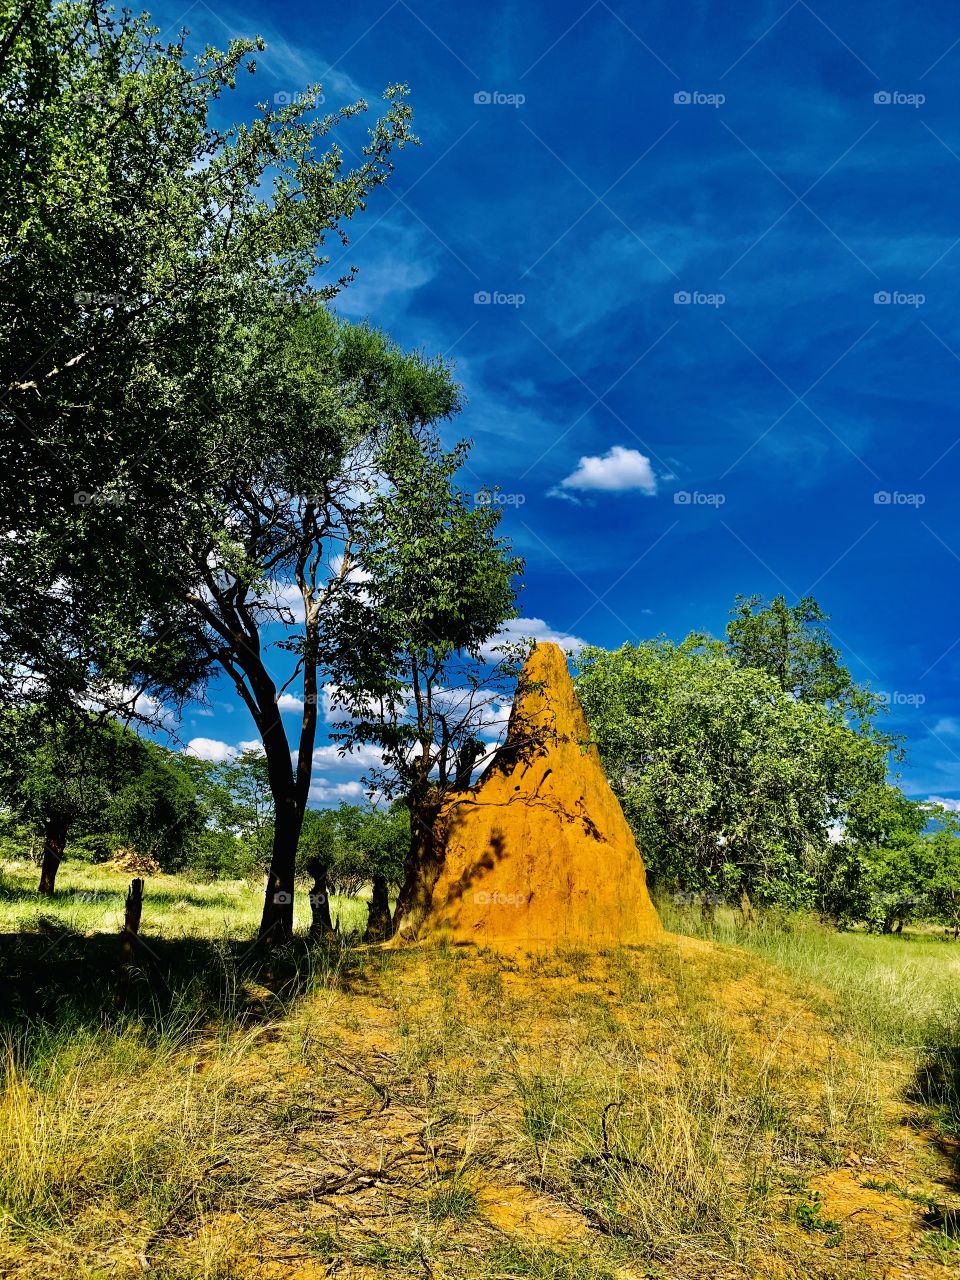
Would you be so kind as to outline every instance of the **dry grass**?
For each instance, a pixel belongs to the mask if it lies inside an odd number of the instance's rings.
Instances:
[[[249,1277],[420,1277],[424,1280],[635,1280],[640,1277],[931,1277],[956,1273],[955,1241],[935,1215],[958,1202],[951,1098],[921,1090],[927,1041],[940,1028],[940,1052],[957,1040],[934,961],[904,941],[813,936],[803,930],[744,940],[764,953],[682,937],[651,949],[511,959],[468,949],[293,951],[266,964],[218,949],[216,980],[182,969],[207,952],[156,949],[167,967],[148,966],[131,1000],[68,997],[9,1023],[0,1109],[0,1274],[56,1278],[152,1276],[157,1280],[245,1280]],[[911,1024],[905,1028],[896,982],[855,993],[843,956],[864,981],[874,964],[902,965],[913,990]],[[72,956],[98,942],[71,934]],[[181,900],[200,892],[180,881]]]

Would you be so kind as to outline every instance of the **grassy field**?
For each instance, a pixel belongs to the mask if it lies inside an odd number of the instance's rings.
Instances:
[[[258,886],[149,879],[138,972],[119,978],[117,932],[126,877],[66,863],[61,895],[38,908],[32,866],[7,864],[0,877],[0,1011],[5,1080],[0,1110],[0,1276],[241,1280],[251,1277],[420,1277],[424,1280],[637,1280],[641,1277],[947,1277],[960,1267],[960,1118],[957,1101],[960,947],[931,936],[877,938],[788,921],[742,930],[723,918],[705,938],[694,916],[669,915],[670,939],[655,948],[511,958],[463,949],[292,948],[264,959],[248,949],[260,909]],[[348,929],[363,923],[363,902],[336,907]]]

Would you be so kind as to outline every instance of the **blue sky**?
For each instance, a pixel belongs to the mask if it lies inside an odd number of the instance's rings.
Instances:
[[[389,329],[403,343],[453,358],[468,401],[454,432],[474,439],[467,486],[498,485],[505,500],[504,528],[527,565],[520,612],[544,631],[613,647],[627,640],[723,628],[735,594],[814,594],[832,617],[833,634],[857,677],[890,695],[890,726],[909,740],[903,783],[910,794],[960,800],[960,533],[954,478],[960,461],[960,220],[960,12],[944,2],[924,5],[922,22],[904,4],[710,3],[503,2],[458,7],[435,0],[357,0],[349,6],[155,6],[161,27],[187,25],[201,43],[260,32],[269,43],[256,77],[241,79],[225,110],[244,119],[259,101],[322,81],[331,106],[365,95],[373,106],[388,82],[408,82],[422,146],[401,154],[393,180],[353,225],[351,246],[333,266],[358,265],[359,276],[338,307]],[[255,735],[233,692],[214,687],[207,715],[189,713],[180,734],[233,746]],[[318,759],[318,802],[349,796],[359,771],[329,750]]]

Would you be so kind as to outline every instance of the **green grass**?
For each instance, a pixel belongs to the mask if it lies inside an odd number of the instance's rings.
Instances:
[[[294,944],[266,956],[251,950],[261,907],[260,885],[162,876],[147,879],[140,966],[126,984],[118,980],[118,931],[127,877],[83,864],[64,864],[58,896],[38,907],[32,865],[6,864],[0,878],[0,1257],[40,1278],[156,1275],[157,1280],[244,1280],[255,1275],[297,1274],[298,1258],[329,1266],[343,1280],[407,1275],[468,1280],[637,1280],[641,1277],[767,1274],[846,1280],[869,1274],[850,1259],[900,1248],[898,1266],[909,1268],[909,1250],[955,1265],[955,1242],[934,1223],[906,1243],[856,1235],[882,1226],[882,1216],[851,1215],[820,1179],[839,1176],[917,1216],[949,1205],[931,1132],[947,1137],[955,1128],[960,950],[929,935],[894,938],[835,933],[803,920],[778,920],[744,931],[722,912],[710,935],[720,948],[677,938],[651,949],[559,953],[529,960],[449,947],[397,950],[307,945],[308,903],[301,895]],[[335,906],[356,936],[366,911],[359,898]],[[697,933],[700,921],[666,909],[668,927]],[[908,1112],[915,1142],[908,1148],[894,1130]]]
[[[0,933],[34,927],[43,919],[78,933],[115,932],[122,928],[124,901],[131,877],[96,864],[65,861],[60,869],[54,898],[38,899],[36,889],[39,873],[33,864],[26,861],[5,863],[0,876]],[[147,878],[141,931],[144,937],[248,939],[256,935],[263,904],[263,883],[241,880],[198,882],[182,876],[158,875]],[[361,932],[366,922],[366,900],[331,896],[331,914],[348,936]],[[310,907],[306,891],[295,898],[295,927],[306,933],[310,924]]]
[[[842,1028],[865,1036],[880,1047],[920,1051],[960,1042],[960,944],[934,931],[912,931],[902,935],[878,935],[860,931],[839,932],[805,917],[774,917],[753,927],[740,927],[733,911],[719,911],[714,925],[704,928],[698,913],[661,902],[660,909],[666,928],[752,951],[793,976],[810,984],[810,995]]]

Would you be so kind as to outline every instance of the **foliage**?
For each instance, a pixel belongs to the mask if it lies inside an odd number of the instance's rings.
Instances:
[[[108,855],[121,843],[133,844],[140,853],[151,855],[164,867],[180,865],[184,851],[203,826],[203,813],[192,786],[175,765],[175,756],[109,717],[94,713],[62,713],[58,721],[50,723],[40,708],[4,713],[4,749],[0,758],[0,797],[12,818],[40,833],[55,828],[83,838],[102,855]]]
[[[374,809],[343,803],[337,809],[307,810],[297,862],[304,868],[313,858],[326,868],[328,884],[332,893],[353,896],[376,876],[382,876],[390,886],[397,889],[402,879],[404,862],[409,846],[409,815],[402,805]]]
[[[170,624],[184,617],[183,584],[194,577],[184,528],[224,521],[212,483],[236,458],[255,453],[261,425],[286,422],[295,443],[299,424],[289,408],[312,396],[311,375],[296,359],[297,302],[330,298],[347,278],[306,285],[329,261],[323,245],[329,235],[346,242],[345,224],[390,173],[394,151],[414,140],[403,88],[388,88],[385,107],[352,169],[334,138],[368,108],[363,101],[321,114],[319,85],[282,107],[261,106],[253,121],[224,130],[213,126],[209,114],[265,46],[256,38],[188,57],[183,36],[166,44],[146,17],[112,11],[103,0],[26,0],[0,17],[0,373],[2,432],[0,503],[8,533],[0,560],[0,699],[60,699],[98,679],[101,693],[138,675],[148,685],[182,694],[201,678],[206,655],[192,646],[192,631]],[[276,456],[277,432],[263,439],[262,456]]]
[[[759,595],[738,596],[727,629],[727,650],[738,666],[766,671],[775,679],[782,690],[803,701],[821,704],[847,705],[857,692],[849,671],[842,663],[840,654],[829,639],[826,625],[828,617],[812,597],[804,597],[791,607],[780,594],[767,605]]]
[[[393,797],[421,796],[432,784],[442,789],[454,782],[459,756],[490,719],[503,694],[491,689],[491,665],[483,651],[507,619],[516,615],[514,578],[523,567],[497,532],[501,512],[489,504],[472,504],[470,496],[458,488],[454,479],[466,456],[465,443],[446,453],[436,441],[396,432],[377,461],[385,482],[359,513],[357,570],[330,621],[331,673],[335,681],[336,704],[352,716],[337,727],[343,744],[372,743],[381,749],[384,767],[373,775],[378,785]]]
[[[732,897],[744,890],[759,901],[794,907],[814,901],[821,861],[829,849],[829,830],[843,820],[853,802],[865,787],[879,785],[885,774],[887,742],[880,735],[852,730],[840,714],[814,702],[799,699],[766,670],[739,664],[720,642],[693,634],[679,646],[662,639],[610,652],[587,648],[578,657],[577,689],[614,790],[621,799],[653,879],[675,890]]]
[[[263,753],[248,748],[233,760],[212,762],[185,755],[176,756],[176,767],[189,779],[204,813],[204,826],[186,851],[181,868],[211,877],[259,878],[268,864],[273,824],[273,807]]]
[[[410,813],[411,839],[404,884],[397,906],[398,927],[406,927],[423,908],[424,879],[437,854],[433,846],[436,813],[448,788],[468,786],[475,766],[490,747],[489,737],[503,711],[504,690],[517,672],[512,656],[505,653],[498,663],[489,648],[506,620],[516,615],[514,579],[523,566],[497,532],[500,514],[491,504],[474,503],[455,481],[467,453],[465,443],[445,452],[435,438],[402,429],[392,434],[376,461],[380,482],[358,513],[356,565],[325,635],[336,705],[349,716],[336,726],[336,735],[345,749],[364,742],[379,748],[383,765],[371,772],[370,783],[387,798],[403,800]]]

